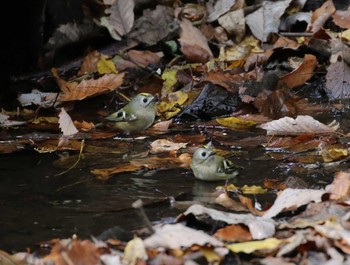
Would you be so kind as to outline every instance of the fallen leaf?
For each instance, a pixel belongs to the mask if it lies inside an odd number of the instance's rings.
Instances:
[[[350,97],[350,68],[343,59],[330,64],[327,69],[326,80],[326,90],[332,99],[346,99]]]
[[[72,136],[78,133],[79,132],[75,126],[71,118],[64,108],[61,108],[61,110],[58,116],[59,116],[59,119],[58,124],[59,122],[59,127],[61,130],[63,134],[63,136]]]
[[[311,202],[321,202],[321,196],[327,192],[325,190],[303,189],[295,189],[287,188],[278,194],[278,196],[275,201],[273,205],[264,213],[263,217],[267,218],[271,218],[277,215],[282,212],[291,210],[296,209],[301,206],[307,204]]]
[[[213,236],[220,240],[228,242],[240,242],[253,240],[249,231],[245,226],[241,225],[229,225],[217,230]]]
[[[181,50],[184,54],[186,56],[187,62],[196,62],[205,63],[214,57],[213,56],[212,52],[208,45],[207,40],[200,30],[192,25],[190,21],[186,19],[183,19],[180,24],[181,30],[180,38],[178,39],[181,45]]]
[[[118,33],[121,37],[127,34],[131,29],[133,25],[134,21],[134,1],[124,0],[115,0],[111,6],[111,7],[105,10],[106,13],[111,15],[108,18],[108,19],[110,23]]]
[[[324,24],[327,20],[336,10],[335,8],[332,0],[328,0],[323,3],[321,7],[315,10],[312,14],[311,20],[307,27],[307,31],[309,32],[313,32],[314,33],[318,31],[322,28]]]
[[[233,252],[236,253],[244,253],[249,254],[259,250],[265,250],[263,251],[270,250],[272,251],[278,248],[284,241],[276,238],[268,238],[268,239],[257,241],[241,242],[243,243],[230,244],[226,246]]]
[[[256,125],[256,124],[254,121],[244,120],[234,117],[228,117],[226,118],[217,118],[216,121],[220,124],[227,127],[238,130],[246,129],[252,127]]]
[[[317,64],[317,60],[315,56],[310,54],[306,54],[304,57],[303,63],[298,67],[294,70],[286,75],[280,77],[280,81],[282,82],[290,88],[294,88],[302,85],[307,81],[313,76],[314,69],[316,68]]]
[[[330,134],[336,132],[340,126],[337,124],[326,125],[321,123],[310,116],[299,115],[294,119],[290,117],[286,117],[259,125],[257,127],[267,130],[267,135],[290,135],[311,134]]]
[[[154,154],[158,153],[167,152],[176,151],[187,146],[187,143],[176,143],[172,141],[165,139],[157,139],[150,144],[151,150],[150,148],[150,153]]]
[[[137,265],[139,261],[144,261],[148,260],[148,256],[143,242],[141,238],[134,236],[134,238],[127,243],[124,250],[124,255],[122,260],[124,265]]]

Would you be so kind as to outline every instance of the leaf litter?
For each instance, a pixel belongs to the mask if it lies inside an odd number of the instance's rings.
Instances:
[[[252,130],[264,130],[265,137],[245,135],[239,139],[226,139],[222,143],[227,147],[237,146],[241,148],[266,148],[265,157],[279,161],[288,161],[307,169],[307,165],[328,167],[334,167],[334,179],[323,188],[302,188],[268,178],[264,182],[265,187],[247,186],[230,190],[228,183],[217,196],[214,204],[209,207],[194,202],[170,224],[153,224],[154,233],[136,231],[133,239],[123,242],[117,247],[95,238],[81,239],[75,236],[53,242],[48,255],[41,256],[33,253],[17,253],[12,255],[0,251],[0,259],[12,264],[181,264],[187,261],[204,261],[208,264],[229,264],[234,257],[244,263],[257,261],[263,264],[311,263],[316,259],[320,263],[346,264],[349,260],[349,203],[350,175],[347,170],[337,170],[337,165],[348,161],[347,128],[336,122],[326,124],[317,120],[314,115],[333,110],[344,110],[344,105],[338,105],[337,100],[349,100],[348,40],[337,33],[348,29],[347,15],[338,10],[336,1],[326,1],[306,12],[305,3],[287,0],[276,3],[267,1],[254,5],[241,1],[219,0],[213,5],[184,5],[176,1],[173,6],[158,5],[152,9],[144,9],[141,15],[134,13],[134,1],[117,0],[100,7],[103,14],[99,19],[100,26],[106,27],[114,40],[134,39],[141,45],[136,49],[127,49],[118,54],[108,54],[92,51],[83,60],[76,74],[65,78],[55,67],[51,71],[60,92],[41,92],[36,90],[18,95],[19,108],[40,108],[56,110],[57,125],[54,129],[38,119],[43,128],[55,132],[45,141],[39,138],[10,139],[7,143],[1,142],[0,153],[9,153],[28,148],[40,152],[47,143],[47,150],[58,151],[70,148],[80,153],[70,170],[77,166],[86,150],[103,150],[108,153],[108,147],[95,148],[92,141],[113,137],[119,133],[95,127],[102,115],[78,121],[79,111],[77,103],[103,96],[122,105],[124,98],[135,96],[135,90],[160,95],[157,120],[153,128],[140,133],[148,137],[157,136],[146,152],[139,151],[131,157],[120,143],[115,144],[127,158],[108,168],[93,168],[90,173],[103,182],[120,173],[147,170],[189,169],[193,150],[208,141],[218,143],[226,130],[248,133]],[[22,121],[17,112],[7,116],[3,110],[1,127],[12,128],[29,126],[35,114]],[[267,193],[275,197],[270,205],[260,204],[256,196]],[[307,23],[299,33],[291,31],[301,20]],[[198,133],[192,136],[171,133],[181,129]],[[73,28],[68,24],[58,30],[72,34]],[[147,85],[150,76],[162,82]],[[157,46],[159,41],[168,47],[166,52]],[[269,153],[269,149],[278,149],[281,155]],[[338,27],[336,32],[329,25],[329,20]],[[322,107],[320,98],[332,107]],[[291,16],[303,12],[299,19]],[[315,82],[323,85],[315,87]]]

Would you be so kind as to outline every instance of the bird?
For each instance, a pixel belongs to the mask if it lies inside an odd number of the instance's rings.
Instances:
[[[155,119],[156,115],[156,105],[157,97],[156,97],[149,93],[138,93],[129,103],[119,110],[111,114],[104,118],[105,121],[110,122],[114,122],[113,127],[114,128],[121,131],[127,135],[140,131],[144,130],[150,127],[153,123]]]
[[[238,169],[239,167],[232,162],[219,155],[216,154],[212,148],[199,147],[194,152],[190,166],[194,174],[195,178],[205,181],[213,181],[226,180],[231,179],[237,176],[239,172]]]

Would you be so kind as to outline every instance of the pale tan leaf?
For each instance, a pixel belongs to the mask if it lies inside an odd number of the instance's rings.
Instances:
[[[245,24],[244,13],[243,9],[240,9],[233,11],[226,14],[218,19],[219,24],[224,28],[226,29],[226,31],[234,36],[237,43],[238,43],[242,40],[244,36],[246,31],[245,28]]]
[[[79,76],[83,75],[83,74],[95,72],[97,71],[97,64],[100,59],[101,55],[97,50],[90,52],[89,54],[85,56],[79,71],[77,74]]]
[[[196,216],[202,216],[200,215],[210,216],[214,220],[221,221],[225,222],[229,224],[244,224],[248,227],[253,239],[261,239],[273,236],[275,232],[275,225],[273,220],[268,218],[259,217],[254,216],[251,214],[239,214],[224,212],[214,209],[208,208],[198,204],[194,204],[188,208],[184,215],[192,214]]]
[[[109,21],[110,23],[121,36],[122,36],[128,33],[131,29],[133,25],[134,21],[134,11],[133,13],[134,5],[134,1],[130,0],[116,0],[110,8],[106,10],[106,13],[110,13]]]
[[[208,13],[210,14],[209,15],[207,19],[208,22],[212,22],[219,18],[222,15],[229,11],[234,4],[235,6],[236,0],[217,0],[215,4],[212,11]]]
[[[321,188],[321,190],[305,189],[295,189],[287,188],[280,193],[276,199],[273,205],[264,213],[263,217],[267,218],[271,218],[275,216],[284,211],[294,210],[303,205],[305,205],[311,202],[321,202],[321,196],[327,192]]]
[[[126,246],[124,251],[123,264],[126,265],[136,265],[138,261],[145,261],[149,258],[148,257],[144,244],[141,238],[135,236],[133,239],[128,242]]]
[[[188,143],[176,143],[172,141],[165,139],[157,139],[150,144],[151,149],[150,152],[154,154],[163,152],[167,152],[176,151],[180,149],[181,148],[185,148],[187,144]]]
[[[181,50],[186,57],[188,61],[195,62],[200,62],[204,63],[213,58],[212,51],[208,45],[207,40],[203,34],[198,28],[194,27],[190,21],[186,19],[183,19],[180,24],[181,30],[179,41],[181,45]]]
[[[295,119],[290,117],[286,117],[276,120],[271,121],[257,126],[258,127],[266,130],[268,135],[288,135],[313,134],[325,134],[334,133],[338,128],[338,124],[325,125],[316,120],[312,117],[307,115],[298,115]]]
[[[246,16],[246,23],[250,28],[254,36],[260,40],[266,42],[270,34],[270,33],[274,33],[278,32],[278,28],[280,24],[280,18],[284,13],[286,9],[290,4],[291,0],[286,0],[282,1],[276,1],[278,2],[270,1],[264,1],[261,8],[254,12]]]
[[[61,111],[58,116],[59,116],[59,127],[61,130],[63,134],[63,136],[71,136],[77,133],[78,133],[78,131],[73,122],[71,118],[64,108],[61,108]]]
[[[197,230],[187,227],[180,223],[175,224],[166,224],[160,227],[156,228],[156,232],[149,237],[144,240],[144,245],[148,248],[156,248],[160,247],[169,249],[173,249],[188,248],[195,245],[203,246],[209,244],[215,247],[222,247],[223,243],[219,240],[213,237],[202,231]]]
[[[346,99],[350,97],[350,67],[346,64],[344,60],[342,60],[330,64],[327,69],[326,80],[326,90],[333,99]]]

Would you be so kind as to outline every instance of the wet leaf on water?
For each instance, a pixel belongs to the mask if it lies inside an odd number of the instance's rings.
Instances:
[[[18,100],[22,106],[26,106],[35,105],[40,106],[46,108],[51,107],[55,105],[58,94],[57,93],[49,92],[42,92],[36,89],[32,89],[31,93],[27,93],[19,94],[18,99]]]
[[[159,52],[155,53],[147,50],[143,51],[135,50],[129,50],[127,53],[128,56],[130,61],[141,67],[146,67],[150,65],[155,65],[159,64],[161,59],[164,55],[163,52]]]
[[[234,117],[228,117],[226,118],[217,118],[216,121],[220,124],[230,128],[238,130],[242,130],[247,129],[256,125],[256,124],[254,121],[244,120]]]
[[[26,123],[26,121],[20,121],[10,120],[10,116],[0,113],[0,127],[5,127],[18,126],[22,125]]]
[[[166,98],[165,98],[158,104],[157,109],[160,115],[165,116],[163,117],[167,120],[173,117],[178,114],[181,110],[181,106],[188,100],[188,94],[180,90],[172,93],[169,93]]]
[[[150,153],[154,154],[166,152],[176,151],[187,146],[187,143],[180,143],[178,142],[176,143],[172,141],[165,139],[157,139],[150,144],[151,150],[150,148]]]

